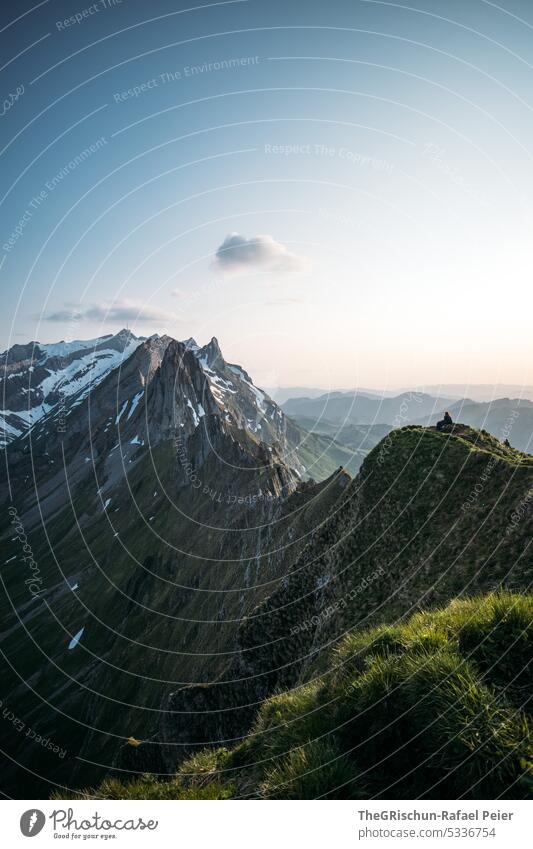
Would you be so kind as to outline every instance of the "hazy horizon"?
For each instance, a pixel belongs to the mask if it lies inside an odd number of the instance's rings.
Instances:
[[[533,385],[524,385],[504,383],[451,383],[438,385],[433,383],[422,384],[374,385],[337,385],[321,386],[316,383],[303,386],[280,382],[273,385],[262,383],[262,387],[271,392],[273,398],[281,403],[290,397],[304,397],[306,392],[314,394],[341,392],[345,393],[370,392],[380,395],[389,395],[416,390],[449,398],[453,400],[471,397],[472,400],[482,401],[499,400],[503,395],[533,400]],[[53,338],[45,340],[25,339],[12,344],[28,344],[33,342],[45,345],[63,342],[70,343],[88,341],[77,335],[57,335]],[[98,337],[87,337],[97,339],[126,329],[132,331],[127,322],[125,326]],[[152,332],[146,331],[135,334],[145,339],[157,334],[157,331]],[[209,336],[202,340],[194,339],[199,345],[206,344],[214,337]],[[186,342],[190,337],[172,337]],[[294,395],[288,395],[287,390],[294,390]],[[239,361],[238,364],[246,368],[247,364]],[[278,395],[283,395],[283,400],[278,400]],[[6,348],[0,355],[8,353]],[[225,352],[222,346],[223,357]],[[255,379],[256,384],[261,382]]]

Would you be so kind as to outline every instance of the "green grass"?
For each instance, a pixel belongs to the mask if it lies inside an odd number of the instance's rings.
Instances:
[[[531,665],[533,658],[533,596],[501,592],[454,602],[441,609],[418,613],[401,625],[379,627],[348,635],[330,654],[329,667],[321,680],[269,698],[261,706],[253,729],[245,742],[233,749],[206,750],[185,761],[172,781],[163,782],[147,775],[124,785],[112,778],[84,795],[98,798],[217,799],[245,797],[298,799],[317,798],[528,798],[533,793],[533,749],[531,703]]]
[[[89,799],[130,800],[144,799],[159,800],[216,800],[232,798],[232,788],[230,784],[212,781],[203,786],[195,785],[185,785],[182,780],[161,781],[148,773],[130,782],[122,782],[116,779],[105,779],[96,791],[88,790],[66,796],[60,793],[54,794],[51,798],[57,800],[67,798],[85,800]]]

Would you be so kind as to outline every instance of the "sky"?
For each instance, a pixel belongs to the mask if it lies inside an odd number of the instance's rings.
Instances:
[[[0,245],[0,349],[35,339],[44,342],[93,337],[128,327],[140,334],[164,333],[203,344],[216,335],[226,360],[241,363],[259,385],[348,388],[457,383],[533,383],[531,318],[533,250],[533,6],[524,0],[414,0],[404,3],[375,0],[241,0],[213,3],[130,0],[66,1],[3,4],[0,31],[3,58],[0,152]]]

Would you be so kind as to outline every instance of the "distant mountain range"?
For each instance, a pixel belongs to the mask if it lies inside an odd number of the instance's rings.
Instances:
[[[359,387],[350,390],[334,388],[329,389],[312,387],[272,387],[267,390],[272,398],[281,404],[291,399],[304,397],[311,399],[329,394],[352,396],[358,394],[374,397],[393,398],[403,393],[422,392],[444,400],[456,401],[466,397],[475,401],[489,402],[502,397],[521,398],[533,401],[533,386],[528,385],[496,383],[494,384],[437,384],[414,387],[403,387],[396,389],[387,389]]]
[[[470,399],[455,401],[410,390],[394,397],[374,397],[360,392],[356,394],[332,393],[312,398],[291,398],[282,405],[285,413],[312,433],[327,434],[336,441],[353,448],[368,449],[374,444],[376,436],[382,438],[384,428],[393,429],[410,423],[430,425],[441,419],[445,410],[449,411],[455,420],[488,431],[502,440],[508,439],[511,444],[523,451],[530,452],[533,444],[533,402],[522,398],[501,398],[488,402],[476,402]]]
[[[421,387],[425,392],[442,398],[449,397],[459,400],[466,397],[475,401],[490,402],[502,397],[519,398],[533,401],[533,386],[529,385],[498,383],[492,384],[453,384],[431,385]]]

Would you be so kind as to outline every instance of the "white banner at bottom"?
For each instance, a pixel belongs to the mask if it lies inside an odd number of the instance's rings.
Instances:
[[[427,849],[438,846],[524,849],[533,847],[533,806],[530,802],[400,801],[375,802],[333,801],[62,801],[3,801],[2,832],[5,847],[26,845],[35,837],[35,847],[68,844],[110,845],[120,847],[190,847],[232,849],[279,849],[294,846],[316,849],[350,847],[373,849],[380,847],[417,847]]]

